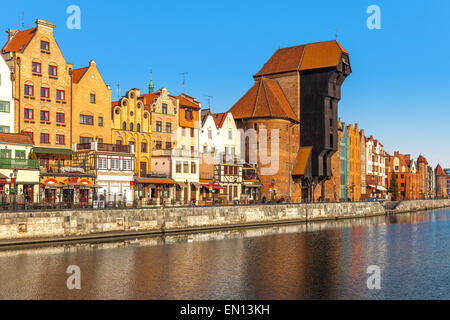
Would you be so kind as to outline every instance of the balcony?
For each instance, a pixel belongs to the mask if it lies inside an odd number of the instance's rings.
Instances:
[[[118,153],[132,153],[134,152],[133,148],[129,145],[109,144],[105,143],[91,142],[87,142],[89,143],[84,143],[74,144],[74,149],[77,151],[91,151],[89,150],[96,151],[113,152]]]
[[[39,161],[37,160],[23,159],[0,159],[0,168],[5,169],[15,169],[13,168],[22,169],[39,169]]]

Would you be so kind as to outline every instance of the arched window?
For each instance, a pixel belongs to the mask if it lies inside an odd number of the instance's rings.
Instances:
[[[133,123],[130,123],[130,131],[133,131],[134,127],[133,129]]]
[[[138,122],[137,127],[137,132],[140,132],[140,125]]]
[[[122,126],[122,130],[126,130],[126,122],[124,121]]]

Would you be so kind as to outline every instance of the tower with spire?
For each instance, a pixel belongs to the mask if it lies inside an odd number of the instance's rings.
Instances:
[[[148,88],[148,93],[150,94],[154,92],[154,86],[152,78],[152,72],[151,70],[150,82]]]

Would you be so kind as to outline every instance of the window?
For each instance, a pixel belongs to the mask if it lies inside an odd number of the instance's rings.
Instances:
[[[188,120],[193,120],[193,118],[192,109],[188,108],[186,108],[185,111],[185,119]]]
[[[162,122],[160,121],[156,121],[156,131],[158,132],[162,132]]]
[[[334,144],[333,141],[334,143],[334,138],[333,134],[330,134],[329,139],[331,140],[329,142],[330,148],[333,148]]]
[[[80,143],[90,143],[94,140],[93,139],[92,137],[81,137],[80,135]]]
[[[91,92],[90,97],[90,103],[95,104],[96,102],[96,98],[95,94],[92,94]]]
[[[183,164],[183,173],[189,173],[189,162],[186,162],[186,160]]]
[[[137,125],[136,131],[139,132],[141,131],[139,122]]]
[[[122,130],[126,130],[126,122],[124,121],[122,125]]]
[[[103,138],[99,138],[97,139],[98,143],[101,143],[102,145],[103,141]]]
[[[15,158],[18,159],[24,160],[26,158],[26,154],[25,150],[16,150],[15,153]]]
[[[24,89],[24,95],[33,96],[34,94],[34,86],[32,85],[25,84]]]
[[[64,135],[58,135],[57,133],[56,138],[56,144],[63,145],[65,144],[65,139]]]
[[[167,104],[166,103],[162,103],[162,112],[163,114],[167,114],[168,112]]]
[[[129,142],[130,150],[133,150],[131,151],[135,152],[135,143],[133,142]]]
[[[191,173],[194,174],[196,173],[196,163],[195,162],[191,162]]]
[[[32,62],[32,72],[35,73],[41,73],[41,64],[37,62]]]
[[[7,149],[1,149],[0,154],[0,158],[5,159],[11,159],[11,150]]]
[[[56,99],[59,100],[65,100],[65,91],[63,90],[56,90]]]
[[[228,132],[228,138],[230,141],[233,137],[233,134],[231,129],[229,129]]]
[[[55,76],[56,78],[57,74],[57,67],[52,65],[49,65],[49,69],[48,72],[50,76]]]
[[[141,152],[146,153],[147,151],[147,143],[142,142],[141,145]]]
[[[123,170],[131,170],[131,160],[123,160]]]
[[[157,150],[161,150],[162,148],[162,142],[160,141],[155,141],[155,149]]]
[[[84,115],[80,114],[80,124],[93,125],[93,116],[88,115]]]
[[[190,128],[190,136],[193,137],[194,137],[194,128]]]
[[[172,131],[172,124],[169,122],[167,122],[166,125],[166,131],[167,133],[171,133]]]
[[[166,142],[166,150],[171,150],[172,147],[172,143],[170,142]]]
[[[40,143],[45,144],[49,144],[50,142],[49,138],[49,134],[45,133],[41,133],[40,136]]]
[[[100,117],[99,115],[98,120],[98,126],[103,126],[103,117]]]
[[[176,173],[181,173],[181,163],[180,161],[176,161]]]
[[[50,50],[49,48],[49,44],[50,46],[49,42],[41,40],[40,44],[41,50],[45,50],[48,51]]]
[[[116,140],[116,145],[122,145],[122,141],[120,140]]]
[[[130,123],[130,131],[133,131],[134,130],[134,126],[133,123]]]
[[[119,159],[111,159],[111,169],[115,170],[119,170],[120,168],[120,164]]]
[[[8,101],[0,101],[0,112],[6,113],[10,113],[10,102]]]
[[[40,93],[41,97],[45,98],[49,98],[49,88],[43,87],[41,87],[41,91]]]
[[[3,133],[10,133],[10,127],[8,126],[0,126],[0,132]]]
[[[208,129],[208,139],[212,139],[212,130],[210,129]]]
[[[107,169],[107,159],[105,158],[98,158],[97,161],[97,165],[98,169]]]
[[[32,132],[27,131],[23,133],[27,135],[30,136],[31,139],[33,139],[33,132]]]
[[[56,115],[56,122],[59,123],[64,123],[65,121],[65,115],[66,114],[62,113],[57,112]]]
[[[40,111],[40,120],[43,121],[49,121],[49,111]]]

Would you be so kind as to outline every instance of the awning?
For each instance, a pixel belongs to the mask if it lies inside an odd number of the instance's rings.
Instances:
[[[153,178],[137,178],[136,181],[137,183],[148,184],[173,184],[177,183],[175,181],[171,179]]]
[[[7,183],[8,177],[0,173],[0,184],[5,184]]]
[[[65,148],[59,148],[41,147],[34,147],[33,150],[36,154],[45,154],[64,155],[72,155],[76,154],[73,150]]]
[[[387,191],[387,189],[382,186],[377,186],[377,189],[380,191]]]
[[[309,169],[310,171],[311,155],[312,147],[301,147],[298,152],[294,166],[292,171],[292,175],[295,176],[309,176],[310,174]]]
[[[213,189],[217,190],[221,189],[219,190],[222,190],[226,188],[220,185],[217,184],[213,186]],[[209,184],[201,184],[201,187],[204,187],[209,189]]]

